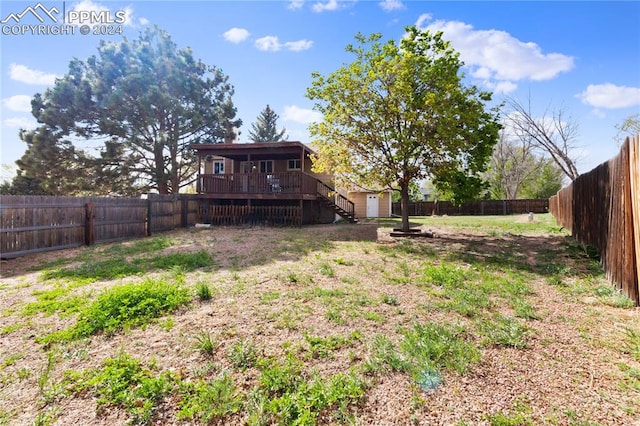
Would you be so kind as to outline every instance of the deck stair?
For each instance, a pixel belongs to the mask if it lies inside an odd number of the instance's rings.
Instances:
[[[354,203],[339,193],[333,188],[318,179],[317,187],[318,199],[326,205],[333,209],[334,212],[350,223],[357,223],[358,221],[355,215],[355,210]]]

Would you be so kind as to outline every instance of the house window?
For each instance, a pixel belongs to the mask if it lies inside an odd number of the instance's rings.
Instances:
[[[213,163],[213,173],[216,174],[224,174],[224,160],[214,160]]]
[[[301,160],[299,159],[290,159],[292,160],[288,160],[287,170],[301,170]]]
[[[259,169],[260,173],[273,173],[273,161],[271,160],[267,160],[263,161],[259,161]]]

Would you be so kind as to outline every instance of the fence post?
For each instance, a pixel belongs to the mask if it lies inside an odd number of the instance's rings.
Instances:
[[[95,238],[95,220],[94,205],[91,201],[85,204],[85,245],[89,246],[94,244]]]
[[[179,198],[181,205],[181,227],[184,228],[188,227],[188,199],[184,196],[179,196]]]
[[[635,263],[636,295],[640,295],[640,133],[629,140],[629,163],[630,177],[631,207],[633,242],[635,254]],[[635,300],[637,305],[640,303],[640,300]]]
[[[150,198],[147,198],[147,236],[151,236],[152,234],[152,202]]]

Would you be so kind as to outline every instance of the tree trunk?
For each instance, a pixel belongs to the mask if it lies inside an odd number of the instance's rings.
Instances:
[[[158,193],[162,195],[166,195],[169,193],[168,188],[169,190],[168,185],[166,181],[161,181],[157,183],[157,185]]]
[[[401,208],[402,224],[401,228],[402,232],[408,232],[410,228],[409,223],[409,185],[402,182],[400,186],[401,200]]]
[[[157,183],[157,189],[159,194],[165,195],[169,193],[169,185],[166,178],[164,171],[163,144],[156,142],[154,146],[154,153],[155,179]]]

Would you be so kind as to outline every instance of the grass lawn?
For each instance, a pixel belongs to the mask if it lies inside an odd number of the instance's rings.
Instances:
[[[145,239],[35,255],[2,262],[0,273],[0,425],[210,424],[251,425],[414,425],[606,425],[633,424],[640,418],[640,311],[604,279],[595,251],[580,246],[547,215],[536,215],[531,222],[526,215],[485,217],[411,217],[411,225],[435,232],[435,238],[391,238],[388,233],[399,224],[395,219],[369,220],[357,225],[337,224],[297,228],[229,227],[180,230]]]

